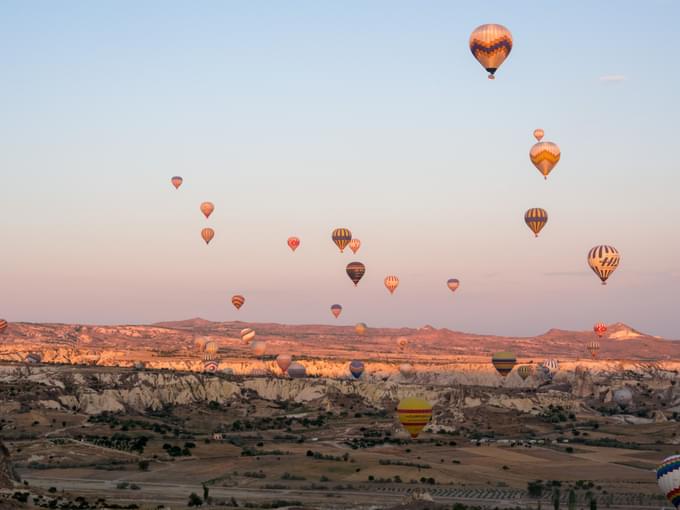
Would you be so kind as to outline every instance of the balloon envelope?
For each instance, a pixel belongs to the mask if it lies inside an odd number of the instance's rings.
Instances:
[[[458,289],[460,285],[460,281],[455,278],[451,278],[447,280],[447,287],[453,292],[454,292]]]
[[[537,238],[539,234],[548,221],[548,212],[541,208],[532,208],[526,211],[524,218],[527,225],[535,235]]]
[[[364,372],[365,367],[363,362],[358,360],[354,360],[350,362],[349,367],[350,372],[355,379],[359,379]]]
[[[409,433],[415,439],[430,420],[432,415],[432,406],[427,400],[416,397],[408,397],[403,399],[398,403],[397,410],[398,417],[401,424]]]
[[[296,362],[292,362],[287,371],[288,375],[292,378],[302,378],[306,377],[306,370],[304,366]]]
[[[201,232],[201,236],[207,245],[208,243],[209,245],[210,241],[214,238],[215,233],[213,229],[211,228],[203,228]]]
[[[368,327],[365,323],[357,323],[355,326],[355,332],[359,335],[365,335],[367,331]]]
[[[593,328],[593,330],[599,338],[602,338],[607,331],[607,326],[603,323],[597,323]]]
[[[492,358],[492,363],[500,375],[504,377],[508,375],[512,370],[516,363],[516,358],[514,354],[506,351],[502,351],[494,354]]]
[[[297,237],[288,237],[287,243],[289,247],[293,252],[299,247],[300,243],[300,239]]]
[[[559,161],[562,153],[556,143],[550,142],[538,142],[530,149],[530,160],[543,176],[546,179]]]
[[[231,300],[233,305],[237,310],[241,308],[245,302],[245,298],[241,295],[234,295]]]
[[[656,470],[656,476],[659,488],[664,495],[668,500],[676,509],[680,509],[680,455],[676,454],[668,457],[663,460]]]
[[[493,79],[496,71],[509,55],[512,49],[513,43],[512,35],[506,27],[498,24],[487,24],[477,27],[472,33],[469,40],[469,46],[473,55],[478,61],[489,73],[489,79]]]
[[[533,369],[531,365],[523,365],[519,366],[517,371],[522,380],[526,380],[533,372]]]
[[[349,277],[356,287],[359,282],[365,274],[365,267],[363,263],[359,262],[352,262],[347,265],[346,270]]]
[[[281,371],[285,373],[288,369],[290,366],[292,362],[292,356],[288,354],[279,354],[276,359],[276,362]]]
[[[633,399],[633,395],[630,389],[624,387],[619,389],[614,392],[613,399],[615,403],[622,407],[625,407],[631,404]]]
[[[596,341],[592,341],[588,342],[587,347],[588,350],[591,354],[592,358],[595,358],[600,348],[600,344]]]
[[[171,178],[171,182],[173,186],[177,189],[181,186],[183,182],[183,178],[180,176],[174,176]]]
[[[242,342],[242,343],[247,344],[249,343],[255,338],[256,334],[254,330],[250,328],[245,328],[241,330],[240,335]]]
[[[397,344],[399,348],[399,349],[402,353],[406,348],[409,342],[407,338],[402,336],[397,339]]]
[[[201,204],[200,207],[201,212],[203,213],[206,218],[209,218],[212,213],[214,210],[214,205],[212,202],[206,201]]]
[[[352,238],[348,245],[354,254],[358,251],[361,246],[361,242],[359,239],[353,238]]]
[[[390,293],[391,294],[393,294],[399,284],[399,279],[398,277],[393,275],[388,275],[384,280],[384,284]]]
[[[203,365],[204,372],[215,373],[218,367],[218,362],[219,361],[210,359],[211,360],[204,360]]]
[[[8,322],[6,320],[2,319],[0,319],[0,334],[2,334],[6,332],[8,326]]]
[[[540,128],[538,128],[534,130],[533,135],[536,139],[536,140],[540,142],[544,136],[544,130]]]
[[[253,353],[256,357],[260,357],[264,355],[266,351],[267,344],[263,341],[255,341],[251,343],[251,346]]]
[[[617,268],[620,262],[620,254],[614,247],[607,245],[599,245],[591,249],[588,255],[588,264],[591,269],[600,279],[603,285],[605,285],[608,279]]]
[[[336,317],[334,318],[338,318],[342,311],[342,306],[338,304],[334,304],[330,307],[332,314]]]
[[[351,240],[352,239],[352,235],[350,230],[345,228],[338,228],[332,231],[332,240],[340,250],[341,254],[344,249]]]

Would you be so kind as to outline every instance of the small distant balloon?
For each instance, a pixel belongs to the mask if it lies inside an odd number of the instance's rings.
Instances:
[[[412,376],[415,372],[415,368],[411,364],[407,363],[404,363],[399,366],[400,375],[407,378]]]
[[[241,330],[240,334],[241,340],[243,344],[248,344],[255,338],[256,334],[254,330],[250,328],[245,328]]]
[[[533,372],[533,367],[530,365],[522,365],[517,368],[518,375],[523,379],[521,380],[526,380]]]
[[[352,251],[354,255],[358,251],[361,246],[361,242],[359,239],[353,238],[352,239],[348,244],[349,247]]]
[[[541,208],[532,208],[526,211],[524,218],[527,225],[537,238],[541,231],[547,223],[548,219],[548,212]]]
[[[497,70],[509,55],[513,46],[513,40],[512,35],[506,27],[498,24],[486,24],[478,27],[472,32],[469,41],[469,46],[473,55],[489,74],[488,78],[493,80]]]
[[[588,264],[593,271],[600,279],[603,285],[606,285],[606,282],[611,275],[617,268],[620,262],[620,255],[617,249],[611,246],[605,245],[600,245],[591,249],[588,255]]]
[[[384,284],[387,289],[390,293],[392,295],[397,288],[399,284],[399,279],[398,277],[393,275],[388,275],[384,280]]]
[[[306,371],[305,367],[301,364],[296,362],[292,362],[287,371],[288,375],[292,378],[302,378],[306,377]]]
[[[599,342],[593,340],[593,341],[588,342],[587,347],[587,348],[591,355],[593,359],[597,357],[596,356],[599,350],[600,350],[600,346]]]
[[[201,236],[207,245],[208,244],[209,244],[214,237],[215,236],[215,232],[213,229],[208,227],[201,230]]]
[[[365,366],[363,362],[358,360],[354,360],[350,362],[349,367],[350,372],[355,379],[359,379],[364,372]]]
[[[409,343],[408,338],[402,336],[402,337],[397,338],[397,345],[400,351],[400,352],[404,352]]]
[[[255,341],[251,343],[251,348],[253,352],[253,353],[256,357],[260,357],[264,355],[266,351],[267,345],[267,343],[263,341]]]
[[[336,317],[334,318],[338,318],[342,311],[342,306],[339,304],[334,304],[329,308],[331,309],[331,313]]]
[[[362,336],[366,334],[368,328],[366,324],[362,322],[355,324],[355,331],[358,335]]]
[[[293,236],[288,238],[287,243],[290,249],[294,252],[299,247],[300,243],[300,239],[297,237]]]
[[[419,434],[430,421],[432,414],[432,405],[426,399],[415,397],[408,397],[403,399],[398,403],[397,410],[398,417],[401,424],[414,439],[418,437]]]
[[[338,228],[332,231],[332,239],[342,254],[344,249],[352,239],[352,235],[350,230],[346,228]]]
[[[552,142],[538,142],[530,149],[530,160],[543,176],[544,176],[545,180],[560,160],[561,156],[561,152],[558,145]]]
[[[281,371],[284,373],[287,371],[290,366],[292,362],[292,356],[288,354],[279,354],[276,359],[276,362]]]
[[[204,359],[203,366],[204,372],[211,373],[213,373],[217,371],[219,363],[217,360],[210,359],[206,359],[205,361]]]
[[[451,278],[447,280],[447,287],[453,292],[454,292],[458,289],[460,285],[460,281],[455,278]]]
[[[606,325],[606,324],[600,322],[594,325],[593,330],[598,337],[601,338],[604,336],[608,329]]]
[[[215,207],[213,203],[208,201],[201,203],[200,208],[201,211],[207,219],[208,219],[213,212]]]
[[[544,136],[544,130],[540,128],[538,128],[534,130],[533,135],[534,136],[536,140],[540,142]]]
[[[177,189],[181,186],[183,182],[183,178],[180,176],[174,176],[171,178],[171,182],[173,186]]]
[[[210,340],[205,343],[204,349],[204,353],[205,352],[209,354],[216,354],[218,351],[218,346],[216,342],[212,340]]]
[[[0,319],[0,334],[4,334],[6,331],[8,327],[8,322],[4,319]]]
[[[234,295],[231,300],[232,303],[234,307],[238,310],[242,307],[245,302],[245,298],[241,295]]]
[[[511,372],[514,367],[516,363],[516,358],[514,354],[510,352],[504,351],[495,353],[492,358],[492,363],[495,368],[501,376],[505,377]]]
[[[356,287],[359,282],[365,274],[366,269],[363,263],[359,262],[352,262],[347,265],[346,270],[347,274]]]

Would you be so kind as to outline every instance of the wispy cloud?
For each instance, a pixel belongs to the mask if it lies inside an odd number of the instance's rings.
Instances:
[[[599,81],[604,82],[622,82],[626,80],[626,76],[622,75],[603,75],[605,76],[600,76]]]

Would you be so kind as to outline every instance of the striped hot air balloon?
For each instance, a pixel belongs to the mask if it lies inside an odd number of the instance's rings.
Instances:
[[[541,208],[532,208],[527,210],[524,216],[525,222],[535,235],[537,238],[540,232],[546,224],[548,220],[548,212]]]
[[[204,352],[211,355],[215,355],[218,351],[218,345],[215,341],[211,340],[210,340],[205,343]]]
[[[293,236],[288,238],[287,243],[290,249],[294,252],[298,248],[300,244],[300,239],[297,237]]]
[[[517,372],[522,379],[522,380],[526,380],[533,372],[533,367],[530,365],[522,365],[518,367]]]
[[[401,424],[414,439],[417,438],[422,429],[429,423],[432,415],[432,406],[427,400],[416,397],[408,397],[403,399],[398,403],[397,410],[398,417]]]
[[[339,304],[334,304],[330,306],[331,312],[335,317],[336,318],[338,318],[342,311],[342,306]]]
[[[183,182],[183,178],[180,176],[174,176],[171,178],[171,182],[173,186],[177,189],[181,186]]]
[[[365,366],[363,362],[358,360],[352,360],[349,365],[349,370],[352,375],[355,379],[359,379],[364,372]]]
[[[306,371],[305,367],[301,364],[296,362],[292,362],[287,371],[288,375],[292,378],[302,378],[306,377]]]
[[[489,74],[489,79],[493,79],[496,71],[509,55],[512,49],[513,43],[512,33],[505,27],[498,24],[486,24],[478,27],[472,32],[469,41],[469,46],[473,55]]]
[[[560,160],[561,154],[560,150],[557,144],[545,141],[547,142],[539,142],[532,146],[530,153],[530,160],[543,176],[544,176],[545,180]]]
[[[0,334],[4,334],[6,331],[8,327],[8,322],[4,319],[0,319]]]
[[[355,324],[355,331],[358,335],[362,336],[366,334],[368,328],[366,324],[362,322]]]
[[[540,142],[544,136],[544,130],[540,128],[538,128],[533,131],[533,135],[538,142]]]
[[[207,245],[208,244],[209,244],[212,239],[214,238],[215,232],[213,229],[208,227],[201,230],[201,236]]]
[[[458,289],[460,285],[460,281],[455,278],[451,278],[447,280],[447,287],[453,292],[454,292]]]
[[[550,375],[554,375],[555,373],[559,371],[559,364],[558,360],[554,359],[547,359],[542,362],[542,367],[546,370],[547,370]]]
[[[332,240],[340,250],[341,254],[352,238],[352,235],[350,230],[346,228],[336,228],[332,233]]]
[[[207,337],[201,336],[199,337],[198,337],[194,340],[194,344],[199,352],[203,352],[206,344],[209,339]]]
[[[365,273],[366,268],[364,264],[360,262],[351,262],[346,266],[346,270],[347,274],[356,287],[360,281]]]
[[[215,207],[213,203],[208,201],[201,203],[200,208],[201,211],[207,219],[208,219],[213,212]]]
[[[240,335],[243,344],[247,345],[248,344],[255,338],[256,334],[254,330],[250,328],[245,328],[241,330]]]
[[[661,491],[668,500],[676,509],[680,509],[680,455],[673,455],[664,459],[657,468],[656,473],[657,482]]]
[[[593,330],[598,337],[602,338],[607,331],[608,330],[607,326],[603,323],[602,324],[601,322],[594,325]]]
[[[384,280],[384,284],[387,289],[390,293],[391,294],[393,294],[399,284],[399,278],[396,276],[392,275],[388,275]]]
[[[407,363],[404,363],[399,366],[400,375],[407,378],[412,376],[415,372],[415,368],[411,364]]]
[[[600,279],[603,285],[606,285],[606,281],[617,268],[620,262],[620,254],[614,247],[607,245],[599,245],[591,249],[588,255],[588,264],[593,271]]]
[[[361,246],[361,242],[360,240],[356,238],[352,238],[350,242],[348,243],[348,247],[349,247],[355,255]]]
[[[516,363],[516,358],[514,354],[506,351],[502,351],[494,354],[492,358],[492,363],[495,368],[501,376],[505,377],[511,372],[514,367]]]
[[[599,342],[593,340],[593,341],[588,342],[587,347],[588,351],[591,353],[592,358],[595,358],[597,354],[600,349],[600,345]]]
[[[276,363],[283,373],[286,373],[292,362],[292,356],[289,354],[279,354],[276,358]]]
[[[203,364],[203,368],[204,372],[213,373],[217,371],[219,363],[216,359],[207,359],[209,360],[204,360]]]
[[[245,298],[241,295],[233,295],[231,301],[234,307],[238,310],[242,307],[245,302]]]

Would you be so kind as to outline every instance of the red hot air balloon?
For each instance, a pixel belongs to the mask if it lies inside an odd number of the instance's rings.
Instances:
[[[602,338],[607,331],[607,326],[603,323],[597,323],[593,328],[593,330],[599,338]]]
[[[290,249],[294,252],[298,248],[300,244],[300,239],[297,237],[293,236],[288,238],[287,243]]]
[[[354,255],[358,251],[361,246],[361,242],[360,240],[356,238],[352,238],[352,239],[348,244],[348,246],[352,251]]]
[[[211,228],[205,228],[201,230],[201,235],[206,244],[209,244],[210,242],[214,237],[215,233],[213,229]]]
[[[180,176],[174,176],[171,178],[171,182],[173,186],[177,189],[181,186],[183,182],[183,178]]]
[[[231,300],[234,307],[238,310],[242,307],[245,302],[245,300],[244,296],[240,295],[234,295]]]
[[[392,275],[388,275],[384,280],[384,284],[387,289],[390,293],[391,294],[393,294],[399,284],[399,278],[396,276]]]
[[[279,354],[276,359],[276,362],[278,366],[284,374],[286,373],[292,362],[292,356],[288,354]]]
[[[209,218],[212,213],[214,210],[214,205],[212,202],[206,201],[201,204],[200,207],[201,212],[203,213],[206,218]]]
[[[332,314],[336,317],[334,318],[338,318],[342,311],[342,306],[338,304],[334,304],[330,307]]]
[[[4,334],[7,329],[8,325],[7,321],[3,319],[0,319],[0,334]]]

